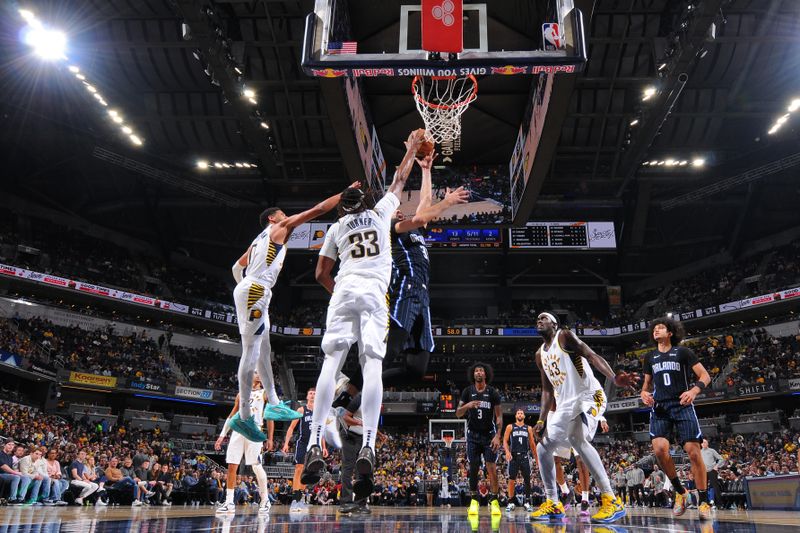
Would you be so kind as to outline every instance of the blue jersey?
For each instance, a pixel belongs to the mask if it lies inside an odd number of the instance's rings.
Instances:
[[[417,229],[402,233],[396,233],[395,228],[396,221],[393,221],[391,229],[392,255],[392,289],[394,298],[398,297],[399,289],[405,283],[411,282],[418,286],[428,287],[429,282],[429,259],[424,237]]]
[[[699,362],[698,358],[691,349],[683,346],[673,346],[668,352],[664,353],[656,349],[646,355],[643,362],[643,373],[651,375],[654,388],[653,395],[656,402],[679,401],[681,394],[692,387],[696,379],[692,368]]]
[[[512,454],[527,454],[530,449],[529,442],[528,426],[526,423],[519,426],[515,424],[512,425],[512,430],[510,438],[511,440],[511,450]]]
[[[311,433],[311,425],[313,417],[313,410],[309,409],[308,407],[304,407],[304,412],[299,425],[298,442],[305,442],[307,443]]]

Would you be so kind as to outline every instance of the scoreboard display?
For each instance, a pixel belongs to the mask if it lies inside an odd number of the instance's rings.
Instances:
[[[502,235],[500,229],[496,228],[450,228],[436,227],[427,231],[425,235],[426,243],[430,248],[498,248],[502,246]]]
[[[523,249],[616,249],[616,240],[613,222],[528,222],[525,227],[509,228],[510,242],[510,248]]]
[[[457,404],[455,395],[449,393],[445,394],[440,394],[439,411],[444,414],[454,414],[456,410]]]

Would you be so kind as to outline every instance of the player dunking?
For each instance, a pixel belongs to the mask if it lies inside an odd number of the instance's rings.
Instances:
[[[525,413],[523,409],[517,409],[515,413],[515,423],[507,425],[503,438],[503,444],[508,465],[508,503],[506,511],[510,512],[514,510],[515,484],[519,472],[523,477],[525,499],[524,504],[526,511],[531,512],[530,498],[531,494],[531,473],[530,464],[531,452],[535,453],[535,447],[532,428],[525,423]]]
[[[640,399],[651,408],[650,421],[650,435],[654,453],[662,469],[676,490],[673,514],[678,517],[685,512],[687,492],[677,476],[674,463],[669,452],[672,430],[677,429],[678,439],[689,457],[692,471],[699,495],[698,513],[701,519],[710,519],[711,508],[708,502],[706,469],[702,457],[700,444],[703,438],[693,403],[696,396],[710,384],[710,376],[691,349],[679,345],[684,336],[682,325],[677,321],[670,318],[660,318],[651,323],[651,336],[658,347],[646,355],[643,364],[644,380]]]
[[[227,477],[226,502],[215,511],[219,513],[235,513],[234,495],[238,468],[243,457],[246,465],[251,466],[257,479],[261,501],[258,512],[265,513],[270,512],[270,505],[266,474],[261,464],[262,443],[248,440],[241,434],[234,432],[230,439],[226,454],[226,461],[228,466]],[[257,371],[253,377],[252,393],[249,398],[250,415],[261,423],[266,401],[266,392],[261,386],[261,381]],[[222,431],[215,444],[215,450],[220,450],[224,440],[230,428],[230,419],[238,412],[240,397],[237,393],[233,408],[223,427]],[[269,433],[267,444],[267,449],[271,449],[274,426],[274,422],[268,422]]]
[[[370,210],[367,205],[364,193],[358,189],[349,189],[344,192],[339,203],[340,219],[328,229],[318,260],[316,278],[332,295],[327,313],[326,329],[321,346],[325,356],[316,387],[317,407],[314,413],[308,450],[305,460],[305,471],[308,476],[318,475],[324,465],[320,443],[326,418],[332,404],[336,377],[351,346],[357,342],[364,384],[362,392],[363,433],[362,444],[355,467],[358,477],[353,487],[356,498],[362,498],[372,493],[375,456],[374,450],[383,392],[381,373],[389,326],[388,291],[391,274],[390,224],[392,215],[400,204],[400,197],[417,152],[424,139],[424,129],[411,132],[406,143],[406,153],[385,196]],[[340,264],[335,283],[331,273],[338,257]]]
[[[232,267],[233,275],[238,284],[233,293],[242,345],[242,355],[238,370],[239,392],[241,400],[238,413],[229,420],[230,428],[252,441],[261,442],[267,439],[250,414],[249,399],[255,368],[259,371],[269,404],[275,408],[270,418],[280,420],[292,419],[296,414],[279,401],[276,391],[270,357],[271,348],[269,334],[270,327],[268,309],[272,294],[271,290],[278,278],[286,256],[286,244],[293,230],[301,224],[325,214],[338,204],[341,194],[336,194],[306,211],[289,217],[280,208],[270,207],[260,214],[259,221],[264,230],[257,236],[247,250]],[[355,182],[350,187],[357,188],[361,183]]]
[[[311,387],[307,392],[305,406],[301,406],[296,410],[302,417],[292,421],[286,433],[285,440],[282,450],[284,454],[288,454],[290,442],[295,429],[299,423],[300,428],[295,446],[292,502],[290,506],[290,512],[299,512],[307,510],[307,504],[302,501],[302,494],[305,487],[302,481],[304,462],[310,435],[315,403],[315,388]],[[321,441],[321,446],[324,458],[328,455],[324,437]]]
[[[462,187],[452,191],[448,190],[443,200],[432,206],[432,186],[431,167],[437,155],[432,151],[426,158],[416,160],[422,171],[422,178],[419,203],[414,216],[406,218],[398,209],[391,226],[392,260],[392,274],[390,286],[390,309],[391,323],[383,365],[384,369],[382,376],[384,386],[400,386],[420,381],[427,371],[430,355],[435,346],[431,327],[429,291],[429,277],[430,263],[424,237],[418,229],[436,219],[452,206],[469,201],[469,193]],[[334,405],[344,405],[361,387],[361,376],[354,376],[349,391],[341,394]],[[348,378],[340,373],[339,388],[343,386]]]
[[[478,483],[478,475],[482,458],[485,463],[491,491],[489,495],[491,514],[497,516],[502,514],[497,497],[499,488],[496,466],[497,457],[501,442],[498,430],[502,425],[501,397],[498,391],[490,385],[493,375],[493,371],[490,365],[478,362],[469,367],[467,374],[471,385],[463,390],[455,415],[460,418],[467,415],[467,457],[469,464],[469,486],[471,502],[468,511],[469,516],[479,515],[479,504],[477,495]]]
[[[557,318],[550,313],[544,312],[537,317],[537,327],[544,340],[535,357],[541,374],[542,390],[540,418],[534,428],[534,434],[539,441],[537,448],[540,470],[547,500],[530,517],[535,520],[557,519],[564,516],[564,508],[559,500],[553,455],[559,447],[572,447],[585,463],[597,482],[602,492],[600,510],[591,518],[595,521],[605,523],[615,521],[625,516],[624,504],[615,495],[599,454],[590,442],[598,425],[601,405],[605,398],[601,386],[594,376],[589,364],[595,367],[618,386],[627,387],[636,383],[638,376],[625,373],[615,374],[607,362],[584,343],[571,331],[558,328]],[[558,403],[553,411],[553,401]]]

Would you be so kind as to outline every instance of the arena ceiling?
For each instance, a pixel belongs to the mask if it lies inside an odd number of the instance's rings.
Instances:
[[[166,252],[178,249],[217,266],[227,266],[255,232],[254,216],[265,206],[277,203],[291,212],[346,186],[349,155],[341,140],[353,134],[332,109],[346,105],[332,98],[328,86],[339,81],[308,78],[299,67],[304,18],[313,8],[311,0],[207,1],[33,0],[5,7],[2,25],[0,135],[5,169],[2,190],[153,242]],[[694,15],[685,19],[686,0],[588,0],[576,2],[589,14],[589,65],[575,78],[555,156],[531,218],[616,220],[622,253],[614,260],[603,259],[603,277],[613,279],[620,272],[636,277],[722,250],[740,254],[742,243],[798,224],[796,172],[779,168],[754,179],[736,178],[746,171],[795,153],[798,140],[792,117],[775,135],[766,133],[794,98],[800,98],[800,3],[790,0],[694,0]],[[497,77],[481,80],[480,98],[465,117],[463,163],[507,163],[530,88],[530,77]],[[19,40],[19,7],[26,7],[70,35],[70,58],[146,141],[138,148],[110,127],[109,118],[68,70],[35,61]],[[366,94],[389,163],[399,158],[400,141],[419,124],[405,79],[368,81]],[[521,1],[497,3],[496,17],[513,31],[532,34],[516,17]],[[257,102],[254,106],[235,91],[236,81],[221,68],[231,55]],[[198,171],[197,160],[253,163],[259,167]],[[704,167],[641,165],[641,161],[705,160]],[[377,25],[364,38],[380,39],[392,24]],[[701,197],[684,196],[716,183],[719,189]],[[650,99],[642,100],[648,86],[660,89]],[[370,2],[351,0],[367,11]]]

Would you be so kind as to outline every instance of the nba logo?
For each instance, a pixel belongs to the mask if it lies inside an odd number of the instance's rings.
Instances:
[[[554,51],[563,48],[564,44],[558,23],[545,23],[542,25],[543,45],[545,51]]]

